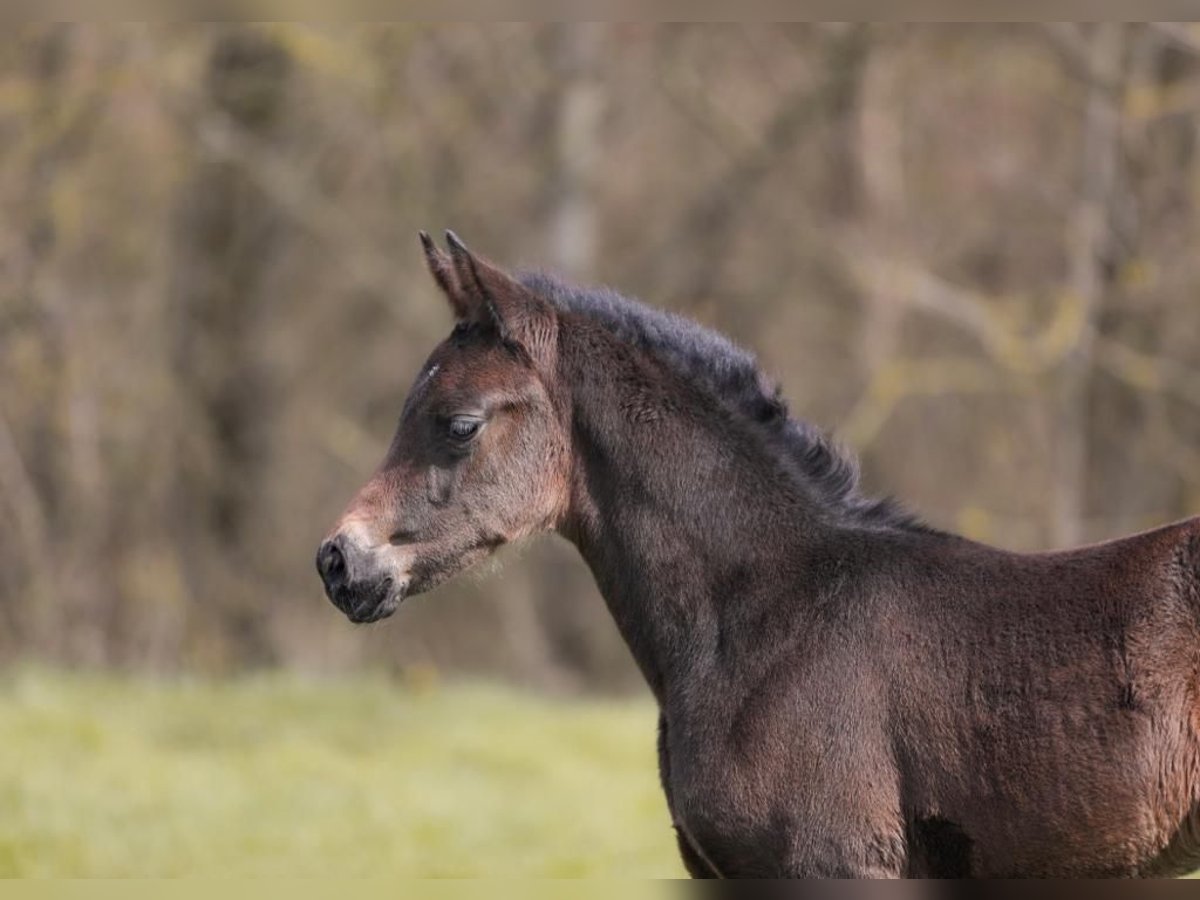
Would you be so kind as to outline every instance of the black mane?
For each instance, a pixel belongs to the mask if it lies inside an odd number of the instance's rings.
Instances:
[[[759,366],[755,357],[722,335],[684,317],[644,305],[607,288],[582,288],[541,272],[520,273],[517,280],[564,311],[584,315],[607,326],[617,336],[661,358],[694,382],[702,385],[727,408],[753,423],[769,441],[782,448],[804,482],[826,510],[843,523],[860,526],[927,529],[923,523],[893,500],[869,498],[860,493],[860,470],[856,459],[838,447],[832,439],[813,424],[791,417],[778,385]]]

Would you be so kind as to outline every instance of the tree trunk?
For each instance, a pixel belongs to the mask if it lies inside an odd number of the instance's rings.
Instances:
[[[285,217],[235,160],[201,156],[177,208],[173,283],[179,375],[189,406],[180,434],[181,470],[175,540],[183,547],[195,541],[210,542],[211,555],[224,572],[194,572],[191,580],[221,594],[197,598],[196,615],[213,634],[207,639],[206,662],[219,666],[226,656],[252,663],[269,661],[272,655],[265,629],[265,609],[238,586],[246,580],[233,577],[251,539],[247,525],[262,472],[265,413],[271,407],[258,357],[260,330],[258,311],[267,298],[264,283],[284,241]],[[283,47],[253,27],[234,27],[217,33],[208,62],[205,105],[198,114],[220,117],[250,140],[267,145],[278,140],[291,63]],[[233,646],[228,653],[221,649],[227,641]]]
[[[557,88],[549,225],[550,257],[560,272],[583,281],[593,276],[597,239],[594,181],[600,141],[600,120],[603,109],[603,87],[597,75],[603,25],[599,23],[559,23],[554,26],[551,51],[553,71]]]
[[[1093,367],[1094,342],[1109,277],[1106,262],[1110,239],[1110,205],[1116,184],[1121,138],[1119,82],[1124,52],[1124,25],[1106,23],[1095,26],[1088,52],[1090,74],[1083,132],[1081,189],[1070,227],[1069,296],[1066,301],[1078,305],[1078,338],[1058,371],[1053,402],[1054,428],[1051,473],[1050,539],[1055,547],[1075,546],[1087,537],[1085,525],[1088,475],[1089,390]]]

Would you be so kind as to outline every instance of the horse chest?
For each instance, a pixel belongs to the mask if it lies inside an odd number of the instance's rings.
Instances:
[[[725,877],[770,876],[781,874],[778,869],[779,863],[786,855],[787,836],[758,803],[747,803],[743,794],[727,785],[711,782],[703,784],[686,779],[678,779],[672,787],[681,800],[673,813],[674,824],[681,837],[712,875]]]
[[[759,760],[737,760],[722,748],[692,737],[690,741],[666,741],[659,746],[664,786],[674,824],[681,837],[710,873],[724,875],[755,873],[763,875],[777,874],[779,861],[785,857],[791,830],[782,825],[789,818],[780,806],[787,794]]]
[[[725,876],[758,877],[862,875],[876,877],[897,875],[904,867],[904,835],[893,783],[884,777],[870,748],[878,746],[863,735],[832,752],[816,738],[810,724],[774,714],[761,719],[771,727],[755,727],[753,716],[738,716],[735,729],[670,730],[664,720],[662,754],[664,785],[677,830],[711,869]]]

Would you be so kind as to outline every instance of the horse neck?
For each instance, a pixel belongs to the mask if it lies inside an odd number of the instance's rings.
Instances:
[[[729,628],[731,617],[744,618],[747,604],[766,603],[778,597],[778,585],[794,581],[804,564],[807,549],[819,541],[825,527],[801,488],[745,422],[734,419],[714,401],[665,368],[614,341],[584,333],[586,347],[563,346],[563,373],[570,385],[574,463],[569,510],[558,530],[577,546],[591,570],[617,624],[647,680],[661,702],[672,686],[689,683],[702,668],[735,661],[741,629]]]

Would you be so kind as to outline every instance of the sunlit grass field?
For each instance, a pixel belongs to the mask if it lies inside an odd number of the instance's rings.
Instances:
[[[322,682],[271,675],[229,682],[151,681],[26,671],[0,679],[0,876],[326,876],[371,875],[450,876],[681,876],[654,758],[655,716],[650,701],[550,700],[495,687],[408,687],[381,677]]]

